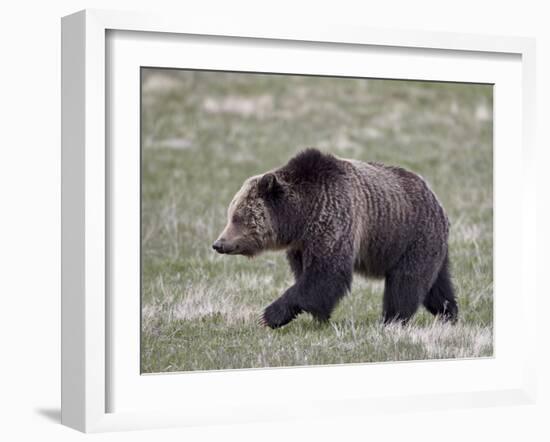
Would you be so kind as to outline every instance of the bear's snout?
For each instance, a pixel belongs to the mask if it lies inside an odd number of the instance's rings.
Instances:
[[[224,241],[218,239],[213,243],[212,247],[216,252],[221,253],[225,253]]]
[[[232,243],[223,238],[217,240],[213,243],[212,248],[217,252],[221,254],[235,254],[239,253],[241,249],[237,243]]]

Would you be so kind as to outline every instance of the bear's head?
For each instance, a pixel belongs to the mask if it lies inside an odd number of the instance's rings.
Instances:
[[[284,244],[281,243],[277,226],[277,216],[276,209],[284,200],[287,207],[292,198],[285,198],[289,191],[273,171],[266,174],[252,177],[246,180],[241,188],[233,198],[227,212],[227,223],[224,229],[212,246],[218,253],[236,255],[242,255],[251,257],[265,250],[281,248]]]
[[[309,224],[321,221],[325,226],[320,229],[325,231],[329,220],[323,215],[320,202],[346,198],[348,182],[343,178],[346,173],[343,162],[330,155],[324,154],[315,149],[306,149],[294,157],[283,167],[246,180],[231,202],[228,209],[228,223],[212,247],[219,253],[253,256],[264,250],[276,250],[286,248],[303,240]],[[323,194],[330,187],[332,197],[327,199]]]

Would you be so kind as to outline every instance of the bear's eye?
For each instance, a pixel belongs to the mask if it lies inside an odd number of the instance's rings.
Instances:
[[[238,215],[233,215],[232,220],[233,223],[236,224],[240,224],[244,221],[243,220],[242,216]]]

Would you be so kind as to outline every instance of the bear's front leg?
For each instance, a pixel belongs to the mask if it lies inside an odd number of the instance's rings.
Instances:
[[[295,280],[299,280],[302,275],[303,271],[303,259],[301,250],[296,250],[292,249],[288,250],[286,254],[288,263],[295,278]]]
[[[311,314],[319,321],[327,321],[337,303],[346,293],[350,289],[352,277],[352,267],[347,257],[327,257],[323,259],[314,259],[308,267],[302,273],[295,284],[286,291],[281,297],[266,308],[260,320],[261,323],[272,328],[277,328],[287,324],[299,314],[305,311]]]
[[[267,307],[264,311],[260,320],[260,324],[268,326],[273,329],[281,327],[292,321],[296,316],[302,312],[298,305],[294,302],[285,294]]]

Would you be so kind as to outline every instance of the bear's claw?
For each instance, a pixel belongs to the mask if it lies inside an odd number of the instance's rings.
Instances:
[[[268,325],[263,313],[257,318],[257,325],[264,327],[268,326]]]

